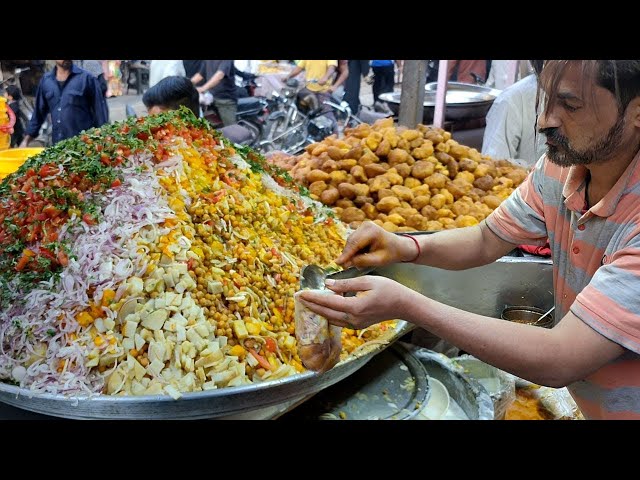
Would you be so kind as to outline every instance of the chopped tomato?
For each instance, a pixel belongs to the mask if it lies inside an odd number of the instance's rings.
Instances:
[[[277,351],[277,345],[274,339],[270,337],[266,337],[265,346],[266,350],[273,353]]]
[[[122,185],[122,181],[118,178],[117,178],[112,182],[111,187],[112,188],[116,188]]]
[[[148,140],[149,136],[149,134],[145,132],[140,132],[135,136],[139,139],[143,141],[144,141]]]
[[[50,204],[43,209],[43,213],[49,218],[53,218],[59,215],[62,211],[54,206]]]
[[[86,213],[85,213],[82,218],[83,222],[91,226],[96,224],[95,220],[90,214]]]
[[[59,264],[64,267],[68,265],[68,257],[66,253],[62,250],[57,251],[57,259]]]
[[[57,173],[58,173],[59,169],[55,165],[51,164],[45,164],[40,168],[39,175],[41,177],[48,177]]]

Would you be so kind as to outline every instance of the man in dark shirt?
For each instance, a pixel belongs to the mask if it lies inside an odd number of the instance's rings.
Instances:
[[[235,72],[233,60],[204,60],[200,71],[191,78],[192,84],[197,85],[202,79],[206,79],[205,84],[196,88],[200,94],[209,91],[213,97],[213,102],[217,109],[224,126],[228,126],[236,123],[237,101],[237,97],[236,88],[234,80]]]
[[[25,148],[31,139],[37,136],[42,124],[50,112],[52,123],[52,143],[75,136],[82,131],[105,124],[108,120],[108,114],[107,103],[100,89],[97,79],[87,71],[75,66],[71,60],[56,60],[56,65],[53,70],[42,77],[36,93],[35,108],[32,117],[26,130],[26,134],[20,146]]]

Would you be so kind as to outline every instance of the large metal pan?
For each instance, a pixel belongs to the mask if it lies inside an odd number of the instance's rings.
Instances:
[[[493,102],[501,91],[487,87],[456,82],[448,82],[447,87],[445,116],[445,120],[465,120],[485,117]],[[430,124],[433,120],[437,83],[433,82],[425,85],[425,96],[423,106],[423,122]],[[389,104],[392,111],[397,115],[399,111],[401,91],[381,94],[379,99]]]
[[[356,371],[392,343],[414,328],[403,320],[397,322],[396,329],[367,344],[332,369],[322,374],[310,372],[268,382],[185,394],[177,401],[166,395],[130,396],[114,396],[104,395],[68,397],[63,395],[37,394],[19,387],[0,383],[0,401],[19,408],[42,414],[73,419],[188,419],[229,418],[239,415],[243,418],[261,418],[250,416],[246,412],[257,412],[256,415],[275,415],[298,403],[311,395],[340,381]],[[269,410],[270,405],[280,407]]]
[[[324,374],[306,373],[274,381],[210,391],[184,394],[178,401],[166,396],[112,396],[98,395],[92,398],[80,397],[71,398],[60,395],[34,394],[28,390],[0,383],[0,401],[33,412],[62,417],[84,419],[183,419],[228,418],[244,414],[247,419],[252,412],[265,412],[274,405],[271,415],[282,412],[305,399],[345,378],[363,366],[379,352],[411,330],[413,326],[404,321],[399,321],[396,329],[383,338],[381,343],[369,345]],[[451,271],[411,264],[398,264],[383,268],[378,272],[438,301],[472,312],[498,318],[505,307],[512,305],[530,305],[548,310],[553,305],[552,262],[548,259],[506,256],[492,264],[463,271]]]

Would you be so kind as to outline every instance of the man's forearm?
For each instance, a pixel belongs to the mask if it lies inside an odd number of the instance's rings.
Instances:
[[[570,349],[562,348],[566,341],[566,336],[552,330],[479,315],[448,306],[412,291],[410,297],[403,301],[402,318],[426,330],[476,357],[482,361],[537,384],[558,387],[564,386],[575,379],[577,368],[574,363]]]
[[[503,256],[516,246],[498,238],[483,222],[476,226],[442,231],[434,234],[413,237],[420,243],[421,255],[415,263],[426,265],[449,270],[462,270],[488,264]]]
[[[220,81],[224,78],[225,74],[221,71],[217,71],[212,78],[208,80],[205,84],[200,87],[201,91],[206,91],[211,89],[220,83]]]

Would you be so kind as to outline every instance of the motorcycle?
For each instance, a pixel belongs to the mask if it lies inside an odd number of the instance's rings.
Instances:
[[[228,130],[223,130],[223,123],[217,110],[214,103],[207,104],[206,102],[201,104],[205,118],[212,124],[214,128],[228,132],[231,132],[234,137],[229,139],[243,145],[254,146],[259,140],[263,134],[263,130],[267,115],[267,103],[266,99],[259,97],[238,98],[236,117],[236,125],[243,127],[244,131],[237,128],[232,129],[233,125],[225,127]]]

